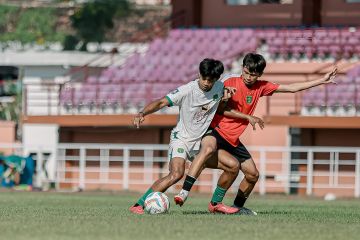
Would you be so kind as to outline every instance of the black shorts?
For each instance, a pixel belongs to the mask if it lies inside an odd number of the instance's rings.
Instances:
[[[235,147],[225,140],[215,129],[211,128],[209,128],[203,137],[208,136],[214,136],[217,141],[217,147],[218,149],[222,149],[226,151],[232,155],[241,163],[248,159],[252,158],[250,154],[244,145],[240,142],[238,146]]]

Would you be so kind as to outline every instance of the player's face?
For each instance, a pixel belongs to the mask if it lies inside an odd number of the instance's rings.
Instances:
[[[247,67],[243,67],[242,75],[244,80],[245,85],[250,86],[252,86],[262,74],[252,72],[251,73]]]
[[[199,85],[200,89],[207,92],[211,90],[214,84],[217,80],[218,79],[207,78],[209,77],[202,77],[200,74],[199,79]]]

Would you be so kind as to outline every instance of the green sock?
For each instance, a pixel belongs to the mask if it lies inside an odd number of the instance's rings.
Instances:
[[[137,204],[143,207],[144,207],[144,203],[146,198],[149,194],[153,192],[153,191],[150,187],[146,192],[137,202]]]
[[[217,186],[213,194],[211,201],[213,203],[218,203],[222,202],[223,199],[226,193],[227,189],[224,189],[218,186]]]

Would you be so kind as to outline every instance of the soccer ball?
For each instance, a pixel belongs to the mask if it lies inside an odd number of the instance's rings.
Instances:
[[[169,209],[170,206],[168,198],[164,193],[160,192],[151,192],[153,193],[149,194],[145,200],[144,207],[145,205],[145,211],[150,214],[155,214],[166,213]]]

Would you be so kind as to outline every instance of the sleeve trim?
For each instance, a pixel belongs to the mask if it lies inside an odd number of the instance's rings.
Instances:
[[[164,97],[168,100],[169,104],[169,106],[174,106],[174,105],[171,99],[167,96]]]

